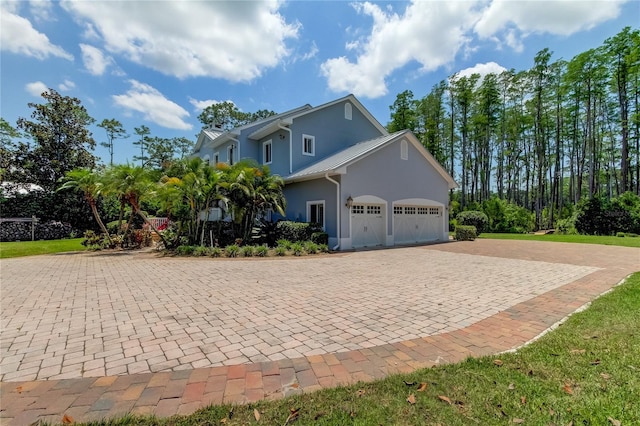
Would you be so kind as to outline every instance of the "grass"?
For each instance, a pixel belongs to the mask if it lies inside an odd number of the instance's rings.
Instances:
[[[606,236],[580,235],[571,235],[549,234],[544,235],[522,234],[482,233],[478,238],[495,239],[526,240],[537,241],[562,242],[610,245],[629,247],[640,247],[640,237],[628,237]]]
[[[74,239],[68,239],[40,241],[3,242],[0,242],[0,259],[46,254],[74,251],[82,251],[87,249],[80,244],[84,238],[78,238]]]
[[[277,425],[501,425],[523,424],[528,425],[593,425],[638,424],[640,412],[640,333],[638,326],[640,307],[640,273],[636,273],[624,284],[598,299],[585,311],[574,315],[560,327],[518,352],[467,360],[461,363],[420,370],[406,375],[394,375],[380,381],[324,390],[276,401],[264,401],[244,406],[212,406],[185,417],[176,416],[168,419],[130,416],[92,425],[249,425],[254,424]],[[293,410],[299,410],[294,423],[289,419]],[[256,422],[254,409],[258,411],[260,420]],[[408,401],[411,395],[415,398],[413,404]],[[424,384],[424,391],[419,391],[419,385]]]

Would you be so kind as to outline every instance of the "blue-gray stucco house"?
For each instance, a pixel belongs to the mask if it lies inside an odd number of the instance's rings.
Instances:
[[[282,176],[286,184],[284,192],[287,201],[286,218],[290,220],[321,223],[328,234],[330,246],[334,249],[346,249],[377,246],[388,246],[448,240],[448,191],[457,186],[453,179],[422,145],[411,131],[407,130],[389,134],[386,130],[352,94],[314,108],[308,105],[227,131],[219,129],[204,129],[199,136],[193,154],[213,164],[220,162],[234,163],[241,159],[250,158],[269,166],[272,173]]]

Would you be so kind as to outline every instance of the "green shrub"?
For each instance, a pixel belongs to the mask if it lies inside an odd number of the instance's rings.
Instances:
[[[319,244],[318,246],[318,250],[322,253],[327,253],[331,250],[329,250],[329,246],[326,244]]]
[[[209,252],[209,254],[211,257],[218,258],[222,256],[223,252],[221,248],[219,247],[212,247]]]
[[[304,249],[307,253],[312,254],[316,254],[318,251],[318,244],[312,241],[308,241],[304,243]]]
[[[487,229],[488,223],[488,218],[486,214],[480,211],[464,211],[459,213],[456,219],[459,225],[468,226],[474,226],[476,231],[476,236],[480,235],[483,232]]]
[[[284,250],[289,250],[291,248],[292,242],[288,240],[284,239],[281,239],[277,241],[277,247],[283,247],[286,249]]]
[[[310,240],[313,233],[322,232],[320,224],[288,221],[280,221],[276,226],[277,239],[286,239],[293,242],[302,242],[308,240]]]
[[[630,232],[631,233],[626,233],[626,236],[631,238],[635,238],[638,237],[638,234]]]
[[[114,221],[109,222],[105,225],[110,234],[117,234],[120,230],[118,226],[120,221],[116,220]],[[127,224],[123,220],[122,224],[123,226]]]
[[[328,244],[329,235],[325,232],[314,232],[311,236],[310,241],[317,244]]]
[[[275,249],[275,254],[278,256],[286,256],[287,252],[287,248],[286,248],[283,246],[277,246]]]
[[[255,247],[253,246],[243,246],[241,249],[241,253],[243,257],[253,257],[255,253]]]
[[[240,248],[237,244],[233,244],[228,246],[225,248],[225,253],[228,257],[233,258],[237,257],[240,250]]]
[[[203,246],[198,246],[194,248],[193,252],[193,256],[208,256],[209,254],[209,250],[207,247]]]
[[[570,217],[565,219],[559,219],[556,223],[555,229],[558,234],[567,235],[574,235],[578,234],[575,225],[576,216],[574,215]]]
[[[305,252],[303,244],[300,242],[295,242],[291,244],[291,250],[295,256],[300,256],[304,254],[305,254]]]
[[[256,256],[261,257],[267,257],[268,255],[269,250],[267,246],[265,245],[259,245],[261,246],[257,246],[255,252]]]
[[[625,237],[625,233],[623,232],[617,232],[616,235],[616,237]]]
[[[176,247],[176,254],[177,254],[181,256],[191,256],[194,252],[196,248],[195,246],[183,245]]]
[[[476,228],[473,226],[458,225],[455,230],[455,239],[459,241],[473,241],[477,237]]]

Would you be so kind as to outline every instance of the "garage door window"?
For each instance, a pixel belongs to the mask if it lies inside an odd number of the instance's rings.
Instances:
[[[381,215],[381,207],[379,206],[367,206],[367,214]]]
[[[420,215],[427,215],[429,213],[429,209],[425,207],[418,207],[417,210],[417,214]]]
[[[405,214],[410,215],[415,215],[416,213],[416,208],[414,207],[405,207]]]
[[[394,214],[399,215],[401,215],[403,212],[403,207],[399,206],[394,206]]]
[[[364,214],[364,206],[362,205],[353,205],[351,210],[352,214]]]
[[[429,209],[429,214],[432,215],[439,215],[440,213],[440,209],[436,207],[437,208],[432,207],[430,208]]]

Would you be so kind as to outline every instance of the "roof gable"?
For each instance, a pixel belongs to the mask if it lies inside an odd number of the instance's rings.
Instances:
[[[313,164],[284,178],[286,182],[293,182],[314,179],[322,176],[326,174],[344,174],[348,166],[357,162],[388,145],[389,145],[406,137],[422,155],[427,161],[443,178],[448,183],[449,189],[457,188],[457,184],[453,179],[446,171],[422,145],[411,131],[404,130],[358,143]]]

